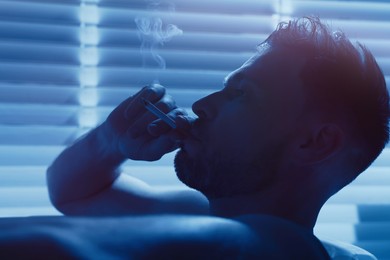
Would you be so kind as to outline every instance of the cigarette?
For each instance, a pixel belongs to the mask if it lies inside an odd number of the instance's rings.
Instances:
[[[142,97],[142,101],[146,109],[153,114],[170,126],[171,128],[176,129],[176,124],[173,119],[172,119],[167,115],[159,109],[149,101],[143,98]]]

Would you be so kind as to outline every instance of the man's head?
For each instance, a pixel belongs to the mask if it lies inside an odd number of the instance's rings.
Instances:
[[[259,52],[226,78],[224,89],[195,102],[193,110],[200,117],[195,123],[193,131],[197,138],[186,140],[183,148],[178,154],[175,161],[176,168],[179,178],[188,185],[199,190],[210,198],[233,196],[270,190],[289,186],[306,187],[319,182],[328,188],[326,196],[330,195],[352,180],[376,158],[388,140],[389,101],[383,76],[371,54],[361,44],[356,48],[340,33],[332,33],[316,19],[307,18],[281,24],[259,48]]]
[[[281,23],[276,31],[272,33],[266,41],[270,45],[288,49],[292,52],[298,53],[307,60],[300,74],[302,82],[308,97],[307,109],[314,109],[324,116],[331,114],[343,114],[344,120],[350,128],[346,135],[353,136],[357,146],[355,155],[351,155],[351,167],[355,168],[356,176],[368,167],[384,148],[389,138],[389,129],[388,125],[389,115],[389,96],[383,74],[371,53],[361,44],[353,45],[342,32],[331,32],[327,26],[323,24],[316,18],[305,18],[285,23]]]

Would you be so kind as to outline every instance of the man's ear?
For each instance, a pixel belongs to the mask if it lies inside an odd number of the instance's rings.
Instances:
[[[299,143],[296,143],[295,151],[295,155],[296,160],[298,160],[300,164],[312,164],[320,162],[325,160],[329,158],[339,151],[343,144],[344,140],[344,132],[338,125],[334,124],[324,124],[315,128],[304,137],[301,138]]]

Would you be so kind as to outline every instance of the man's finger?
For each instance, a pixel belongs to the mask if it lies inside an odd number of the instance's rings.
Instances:
[[[137,138],[138,136],[143,134],[147,129],[148,125],[152,122],[157,119],[156,115],[148,111],[147,112],[145,107],[144,109],[146,112],[133,123],[129,129],[129,133],[133,138]],[[154,105],[164,113],[167,113],[172,110],[176,108],[176,107],[175,103],[172,97],[168,95],[166,95]],[[166,131],[167,131],[171,128],[163,122],[163,126]]]
[[[142,116],[145,111],[145,109],[143,103],[141,102],[143,98],[148,100],[152,102],[153,103],[161,99],[165,94],[165,89],[164,87],[160,85],[154,84],[154,85],[146,87],[140,92],[140,95],[136,96],[128,105],[125,112],[125,116],[127,120],[131,123],[135,123],[134,122],[138,117]]]

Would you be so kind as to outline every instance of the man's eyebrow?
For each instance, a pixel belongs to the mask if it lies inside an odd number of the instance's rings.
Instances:
[[[232,81],[232,79],[237,75],[235,74],[231,73],[225,77],[223,81],[224,86],[226,86],[228,82]]]
[[[225,86],[229,83],[228,82],[240,80],[240,79],[244,78],[244,74],[241,72],[237,72],[233,74],[231,73],[225,77],[223,81],[223,85]]]

